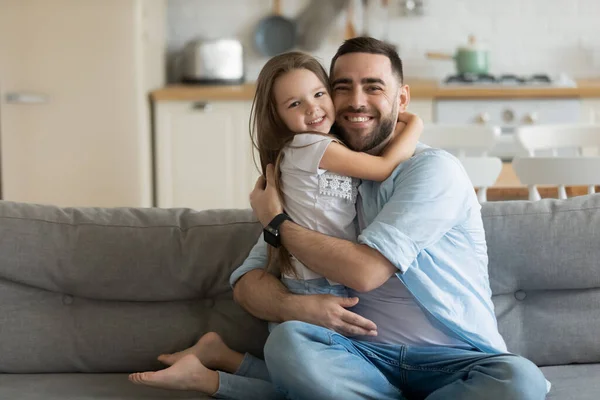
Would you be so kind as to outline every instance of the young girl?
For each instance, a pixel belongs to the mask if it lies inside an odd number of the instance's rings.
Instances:
[[[270,59],[259,74],[251,116],[251,133],[253,142],[259,153],[263,176],[269,163],[276,166],[277,186],[286,212],[294,222],[325,234],[353,241],[357,238],[355,223],[358,179],[383,181],[391,174],[398,164],[412,156],[422,129],[422,122],[418,117],[405,113],[398,116],[397,132],[380,157],[349,150],[330,132],[335,120],[335,111],[329,92],[327,74],[319,62],[307,54],[292,51]],[[264,362],[248,354],[244,355],[229,348],[216,333],[210,332],[203,336],[194,346],[179,353],[158,356],[160,361],[172,366],[164,370],[129,375],[132,382],[165,388],[196,390],[223,398],[238,399],[273,399],[284,398],[269,382],[269,374]],[[313,272],[280,247],[274,255],[269,247],[269,269],[276,265],[280,268],[282,281],[291,292],[298,294],[331,294],[346,297],[346,288]],[[266,245],[261,237],[258,245]]]

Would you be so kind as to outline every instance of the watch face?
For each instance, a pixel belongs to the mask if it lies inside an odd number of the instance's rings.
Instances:
[[[277,247],[281,246],[280,245],[279,231],[269,226],[268,226],[264,228],[264,238],[265,242],[266,242],[272,246]]]
[[[271,227],[272,226],[268,226],[264,228],[267,231],[272,235],[275,236],[279,236],[279,232],[278,230]]]

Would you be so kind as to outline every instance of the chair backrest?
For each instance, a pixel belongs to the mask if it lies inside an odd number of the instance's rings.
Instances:
[[[528,185],[540,184],[543,185],[583,185],[587,186],[600,184],[600,157],[595,156],[593,157],[518,157],[513,160],[513,167],[517,175],[522,183]]]
[[[523,147],[529,151],[530,155],[534,155],[541,150],[554,150],[552,155],[556,155],[556,150],[566,148],[574,148],[578,150],[578,155],[595,155],[600,147],[600,125],[580,125],[571,124],[567,125],[548,125],[526,126],[517,128],[517,136]]]
[[[474,187],[478,188],[481,187],[488,187],[494,185],[502,169],[502,162],[500,158],[496,157],[485,157],[460,157],[459,158],[469,177]]]
[[[480,156],[482,157],[458,157],[471,181],[473,186],[478,189],[477,196],[480,203],[487,202],[487,188],[494,185],[500,174],[502,169],[502,162],[500,158],[496,157]]]
[[[442,124],[427,124],[424,128],[421,138],[422,142],[433,147],[439,148],[450,151],[460,157],[466,156],[468,152],[475,152],[479,155],[486,155],[495,145],[501,130],[497,127],[467,124],[462,125]]]
[[[497,139],[500,134],[500,128],[490,126],[466,124],[459,125],[453,124],[428,124],[424,128],[421,138],[422,142],[433,147],[444,149],[456,155],[462,163],[474,187],[479,188],[478,197],[480,202],[486,202],[486,187],[494,185],[502,169],[502,161],[496,157],[487,157],[488,152],[496,145]],[[474,157],[475,153],[479,157]]]
[[[528,150],[530,157],[518,157],[513,160],[513,167],[521,182],[529,186],[529,200],[541,200],[536,184],[558,185],[560,199],[567,199],[566,186],[573,185],[587,185],[590,194],[595,192],[595,185],[600,183],[600,158],[595,156],[599,154],[600,146],[600,125],[558,124],[560,125],[551,125],[524,126],[518,128],[516,134],[523,147]],[[560,156],[560,150],[575,149],[575,156]],[[541,153],[547,153],[551,150],[551,157],[541,156]]]

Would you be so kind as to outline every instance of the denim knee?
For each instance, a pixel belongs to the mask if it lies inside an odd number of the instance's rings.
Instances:
[[[310,348],[304,345],[307,338],[306,334],[312,325],[299,321],[286,321],[275,327],[270,334],[266,342],[264,349],[264,356],[269,370],[275,370],[284,369],[290,362],[293,358],[294,364],[301,362],[311,362],[306,358],[310,358]]]
[[[304,335],[303,332],[305,331],[308,324],[300,321],[287,321],[277,325],[270,333],[268,337],[264,348],[265,356],[269,353],[271,353],[270,349],[279,349],[283,348],[288,349],[293,349],[302,339]],[[278,351],[272,351],[274,357],[281,352]]]
[[[298,321],[288,321],[277,325],[270,334],[264,348],[264,356],[272,381],[283,393],[296,394],[304,392],[310,387],[317,388],[327,388],[327,383],[319,381],[326,379],[319,367],[322,363],[322,355],[319,351],[320,346],[319,339],[310,335],[310,330],[315,328],[313,325]],[[321,398],[330,398],[325,395]]]
[[[496,360],[499,373],[495,378],[499,379],[502,387],[498,389],[503,393],[499,398],[518,400],[542,400],[546,398],[547,389],[545,377],[541,371],[534,363],[527,359],[519,356],[511,355],[505,355]]]

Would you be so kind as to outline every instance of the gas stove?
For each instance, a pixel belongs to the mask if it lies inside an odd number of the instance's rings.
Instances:
[[[449,76],[441,81],[441,86],[479,87],[520,88],[541,87],[553,88],[562,87],[576,87],[577,85],[573,79],[567,75],[563,74],[554,77],[547,74],[537,74],[527,75],[505,74],[498,75],[484,74],[459,74]]]
[[[494,126],[500,128],[501,135],[498,136],[496,144],[489,155],[497,156],[509,162],[513,157],[529,154],[518,141],[514,133],[519,126],[535,124],[563,124],[576,123],[580,120],[581,108],[580,100],[576,98],[496,98],[492,96],[488,98],[442,98],[434,100],[434,114],[436,123],[445,124],[478,124]],[[528,88],[563,88],[576,87],[575,80],[564,74],[554,77],[547,74],[523,75],[506,75],[457,75],[449,76],[440,83],[440,87],[453,88],[460,87],[461,90],[478,89],[492,89],[516,91]]]

